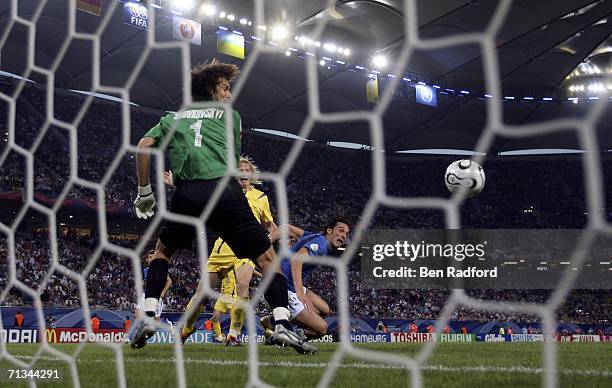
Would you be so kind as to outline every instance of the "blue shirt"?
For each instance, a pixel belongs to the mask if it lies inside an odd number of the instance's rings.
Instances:
[[[301,249],[306,247],[309,256],[324,256],[328,254],[329,250],[328,243],[325,237],[322,233],[315,233],[304,231],[303,235],[290,249],[292,256]],[[283,258],[281,262],[281,268],[287,284],[288,290],[296,292],[293,281],[290,258]],[[302,271],[302,281],[306,280],[316,265],[305,263],[304,261]]]

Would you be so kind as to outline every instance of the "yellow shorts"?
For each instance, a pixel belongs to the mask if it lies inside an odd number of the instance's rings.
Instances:
[[[235,264],[238,259],[234,256],[225,256],[213,254],[209,258],[207,266],[207,272],[217,273],[221,272],[226,273],[230,270],[234,269]]]
[[[234,299],[232,295],[224,294],[222,294],[217,300],[214,306],[214,310],[218,310],[222,313],[226,313],[226,312],[231,310],[233,305]]]
[[[218,238],[215,242],[210,256],[208,261],[207,270],[209,272],[217,273],[221,272],[223,277],[229,270],[237,268],[236,263],[239,260],[229,246],[222,239]]]
[[[215,242],[210,256],[208,261],[207,270],[209,272],[217,273],[222,272],[224,277],[229,270],[234,268],[235,261],[237,260],[236,255],[222,239],[218,238]]]

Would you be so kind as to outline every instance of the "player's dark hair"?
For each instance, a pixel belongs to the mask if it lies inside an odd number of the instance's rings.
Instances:
[[[238,76],[240,72],[239,67],[233,64],[221,63],[214,60],[210,63],[203,63],[198,65],[191,70],[191,87],[192,99],[195,101],[207,100],[212,98],[212,93],[216,90],[216,86],[221,78],[223,78],[230,82],[234,81]]]
[[[323,228],[323,234],[327,236],[327,230],[328,228],[332,229],[339,223],[343,223],[350,227],[351,229],[351,225],[347,219],[341,216],[335,216],[328,221]]]

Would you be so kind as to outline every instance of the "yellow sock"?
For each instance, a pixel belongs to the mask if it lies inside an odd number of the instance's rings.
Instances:
[[[194,311],[187,319],[185,325],[189,327],[193,327],[195,322],[200,314],[202,313],[203,309],[203,307],[201,303],[199,305]],[[189,302],[187,306],[186,311],[190,310],[192,307],[194,302],[194,298],[192,297]]]
[[[221,337],[222,334],[221,329],[220,323],[218,320],[217,322],[213,322],[213,328],[215,337]]]
[[[248,298],[243,298],[235,295],[233,307],[231,311],[230,334],[231,334],[237,337],[240,333],[244,323],[246,315],[245,310],[242,306],[240,306],[241,302],[248,303]]]

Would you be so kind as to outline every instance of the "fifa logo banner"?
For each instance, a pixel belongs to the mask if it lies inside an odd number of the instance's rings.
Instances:
[[[176,16],[173,16],[173,38],[180,40],[186,40],[193,44],[197,45],[201,45],[201,24],[192,20]]]
[[[437,106],[437,98],[436,93],[434,88],[424,85],[419,84],[415,86],[416,100],[417,103],[435,107]]]
[[[148,22],[149,16],[147,7],[139,3],[135,2],[128,2],[124,4],[123,16],[123,20],[124,24],[131,25],[135,27],[147,30],[148,28]]]

